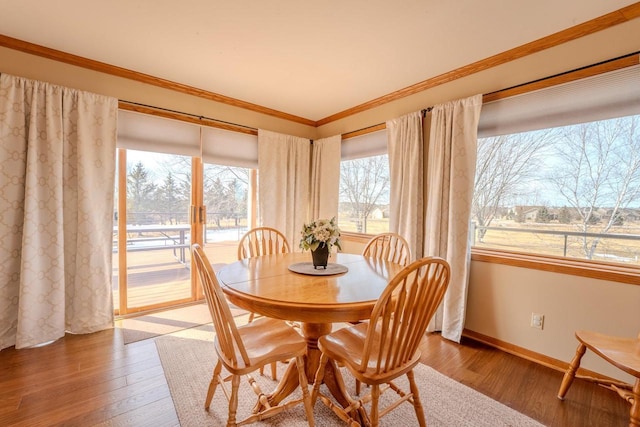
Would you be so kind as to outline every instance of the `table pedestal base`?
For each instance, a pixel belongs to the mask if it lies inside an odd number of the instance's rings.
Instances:
[[[307,343],[307,353],[305,357],[305,369],[308,382],[310,387],[312,387],[319,364],[321,353],[317,346],[318,338],[331,332],[332,324],[316,323],[302,323],[302,329],[303,335]],[[329,360],[325,366],[323,382],[337,402],[344,407],[350,406],[348,395],[346,390],[340,373],[336,364],[333,360]],[[272,394],[267,397],[271,405],[277,405],[299,387],[299,380],[296,361],[291,359],[282,379]]]

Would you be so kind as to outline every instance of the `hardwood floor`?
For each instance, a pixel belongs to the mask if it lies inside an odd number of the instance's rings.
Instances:
[[[0,426],[51,426],[56,425],[79,426],[103,425],[114,426],[175,426],[179,424],[154,341],[149,340],[123,345],[121,330],[117,328],[88,335],[69,335],[47,346],[38,348],[18,350],[11,348],[0,351]],[[423,347],[423,362],[443,373],[549,426],[627,426],[630,407],[612,392],[580,380],[575,381],[563,403],[555,397],[562,377],[561,373],[467,339],[460,345],[445,340],[435,333],[428,336]]]
[[[76,426],[107,425],[136,426],[141,425],[170,426],[179,425],[154,342],[149,340],[123,346],[121,330],[117,328],[88,335],[68,335],[54,343],[44,347],[23,350],[7,349],[0,352],[0,425],[33,426],[70,425]]]
[[[434,334],[429,336],[423,347],[422,362],[450,377],[548,426],[569,427],[603,427],[628,426],[630,406],[614,392],[583,380],[575,380],[563,402],[556,397],[564,373],[554,370],[463,337],[461,345],[453,343]]]

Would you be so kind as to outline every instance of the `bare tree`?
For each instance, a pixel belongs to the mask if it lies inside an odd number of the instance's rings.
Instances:
[[[175,187],[174,191],[179,194],[180,199],[188,201],[185,212],[188,212],[188,205],[191,199],[191,183],[192,161],[190,157],[179,155],[168,155],[162,157],[158,165],[158,171],[166,176],[170,173],[175,183]]]
[[[562,143],[556,145],[558,151],[556,155],[562,160],[562,168],[558,168],[552,177],[552,181],[579,221],[577,225],[579,231],[588,232],[606,233],[617,223],[623,210],[640,198],[640,116],[626,117],[571,126],[562,129]],[[582,240],[582,249],[587,259],[592,259],[601,238],[589,238],[585,236]],[[597,211],[604,207],[608,208],[606,216],[597,215]]]
[[[240,216],[246,217],[247,211],[249,169],[219,165],[205,164],[204,183],[204,200],[207,207],[208,215],[208,220],[215,222],[218,228],[222,227],[221,221],[228,218],[233,218],[237,227]]]
[[[344,200],[348,200],[351,205],[353,211],[353,215],[358,219],[359,223],[358,231],[365,233],[367,232],[367,220],[369,216],[383,197],[387,196],[389,181],[389,169],[387,156],[374,156],[341,162],[340,194]]]
[[[165,178],[163,184],[156,189],[155,200],[154,204],[156,211],[164,214],[164,218],[171,224],[178,224],[184,220],[188,212],[190,200],[190,194],[189,190],[185,195],[184,187],[176,180],[170,170]]]
[[[152,153],[151,169],[157,179],[154,182],[157,188],[154,196],[153,207],[153,211],[156,215],[157,220],[163,223],[167,222],[171,224],[189,223],[189,208],[191,200],[191,168],[192,162],[191,157],[180,155],[170,154]],[[163,177],[160,182],[160,177]]]
[[[540,131],[498,136],[480,139],[478,143],[474,194],[472,202],[472,216],[479,227],[488,227],[495,218],[499,216],[501,209],[506,205],[507,201],[530,191],[529,186],[532,178],[542,167],[543,160],[548,153],[548,148],[555,135],[555,130],[544,130]],[[481,228],[478,236],[481,241],[487,231]]]
[[[233,180],[236,180],[240,186],[247,187],[249,183],[249,175],[250,169],[239,167],[211,164],[204,164],[206,178],[214,179],[219,178],[223,181],[229,182]]]
[[[215,222],[218,228],[222,227],[222,220],[233,218],[237,225],[240,216],[246,216],[247,188],[249,180],[249,169],[215,164],[205,163],[204,168],[203,187],[205,204],[207,204],[208,220]],[[192,162],[190,157],[173,155],[161,162],[160,167],[172,174],[181,198],[187,200],[191,199],[191,174]]]
[[[126,189],[128,222],[136,224],[146,222],[148,218],[145,218],[146,213],[151,211],[153,207],[153,200],[158,186],[154,184],[152,178],[142,162],[138,162],[127,170],[127,185]]]

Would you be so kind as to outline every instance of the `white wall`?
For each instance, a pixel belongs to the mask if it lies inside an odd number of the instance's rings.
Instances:
[[[474,261],[471,267],[467,315],[465,328],[559,360],[571,361],[578,343],[573,332],[582,328],[618,336],[636,337],[640,331],[640,286],[510,266]],[[630,380],[631,377],[597,357],[593,357],[588,352],[580,366],[616,378]],[[530,327],[531,312],[544,314],[544,328],[540,330]]]

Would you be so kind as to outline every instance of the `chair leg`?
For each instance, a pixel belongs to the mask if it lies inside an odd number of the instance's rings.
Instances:
[[[229,401],[229,410],[227,423],[227,427],[236,427],[237,423],[236,420],[238,401],[238,394],[241,377],[238,375],[232,375],[232,388],[231,395]]]
[[[632,392],[633,392],[633,400],[630,411],[630,418],[629,427],[633,427],[640,426],[640,377],[635,382]]]
[[[211,402],[217,387],[222,367],[222,362],[218,361],[214,369],[208,390],[205,402],[205,408],[208,412]]]
[[[564,376],[557,396],[560,400],[564,400],[565,396],[575,377],[577,371],[580,365],[581,359],[586,351],[586,347],[584,344],[580,343],[577,348],[576,353],[569,366]]]
[[[275,362],[270,364],[271,372],[271,377],[274,381],[277,380],[277,362]],[[260,375],[264,375],[264,366],[259,367],[259,371]]]
[[[308,423],[310,427],[314,427],[315,423],[313,413],[313,408],[311,395],[308,389],[308,383],[306,375],[305,368],[304,358],[300,356],[296,358],[296,362],[298,371],[299,381],[300,387],[302,391],[302,396]]]
[[[419,390],[415,382],[415,378],[413,370],[411,370],[406,374],[409,381],[410,389],[412,396],[413,404],[417,419],[420,427],[426,427],[426,423],[424,411],[420,398],[419,394]]]
[[[379,406],[380,388],[379,384],[372,384],[371,387],[371,412],[370,417],[371,427],[379,427]]]

